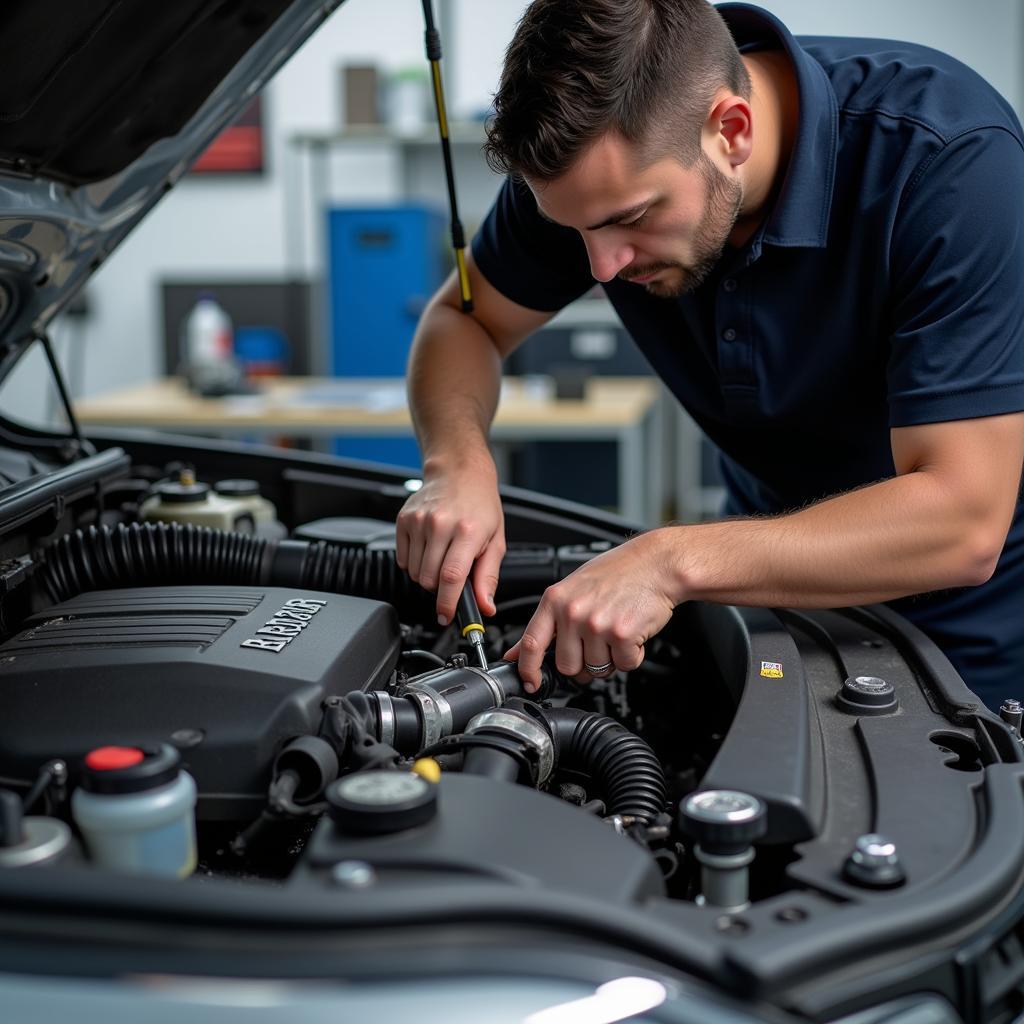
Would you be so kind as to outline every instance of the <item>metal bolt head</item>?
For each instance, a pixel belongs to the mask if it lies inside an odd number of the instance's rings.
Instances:
[[[845,862],[843,874],[847,881],[857,885],[869,888],[890,888],[901,884],[906,880],[895,843],[886,836],[875,833],[858,836],[853,850]]]
[[[1007,723],[1016,734],[1020,736],[1024,719],[1024,707],[1018,699],[1012,698],[1007,698],[1003,702],[999,709],[1000,717],[1003,722]]]
[[[898,858],[895,844],[889,839],[877,833],[861,835],[856,841],[855,848],[851,856],[864,864],[879,865],[896,863]]]
[[[55,784],[62,785],[66,783],[68,779],[68,769],[66,763],[60,759],[54,759],[46,763],[45,767],[49,770]]]
[[[1024,713],[1024,705],[1017,699],[1010,698],[1003,701],[1000,707],[1000,715],[1003,720],[1012,724],[1019,724]]]
[[[724,824],[735,823],[744,823],[762,813],[762,805],[758,799],[745,793],[726,790],[709,790],[692,796],[686,800],[685,808],[688,813],[703,820]]]
[[[348,889],[357,890],[367,889],[376,883],[376,873],[372,866],[365,861],[353,860],[346,860],[336,863],[331,870],[331,880],[336,886]]]

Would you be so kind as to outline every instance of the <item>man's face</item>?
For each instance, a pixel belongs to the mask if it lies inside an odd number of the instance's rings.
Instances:
[[[536,197],[541,216],[579,231],[585,243],[595,279],[604,282],[616,277],[644,286],[650,294],[671,299],[697,288],[719,259],[740,214],[743,198],[741,182],[722,173],[705,153],[688,169],[670,154],[645,167],[639,166],[634,145],[611,133],[593,143],[567,173],[548,183],[527,182]]]

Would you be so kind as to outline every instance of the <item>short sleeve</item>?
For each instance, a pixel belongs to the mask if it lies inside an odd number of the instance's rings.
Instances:
[[[892,287],[890,345],[887,373],[890,425],[895,427],[995,415],[1024,410],[1024,150],[1016,136],[1002,128],[979,128],[948,143],[918,173],[903,200],[893,230],[890,253]]]
[[[527,308],[547,312],[559,310],[594,286],[584,245],[577,232],[546,220],[539,214],[532,194],[525,184],[507,178],[472,242],[472,251],[475,262],[487,281],[507,298]]]

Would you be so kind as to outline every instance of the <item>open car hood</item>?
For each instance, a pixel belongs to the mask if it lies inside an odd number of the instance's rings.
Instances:
[[[41,333],[163,194],[171,189],[212,140],[342,0],[184,0],[171,4],[154,4],[145,0],[82,0],[73,4],[18,0],[0,10],[0,268],[0,380],[11,370],[25,346]]]
[[[639,667],[580,688],[546,661],[544,689],[528,696],[506,652],[518,642],[549,587],[635,531],[629,521],[505,486],[500,491],[506,543],[494,613],[483,628],[485,665],[471,663],[459,624],[438,623],[434,601],[398,567],[396,519],[417,484],[400,471],[313,453],[139,433],[46,434],[0,419],[0,1019],[231,1022],[254,1007],[260,1020],[546,1021],[643,1019],[681,1024],[995,1024],[1018,1019],[1024,1002],[1024,751],[1019,724],[987,712],[933,643],[888,608],[743,609],[686,601],[646,647]],[[341,0],[182,0],[178,3],[18,0],[0,13],[0,378],[161,195]],[[317,996],[333,985],[336,1004],[317,1016],[291,998]]]

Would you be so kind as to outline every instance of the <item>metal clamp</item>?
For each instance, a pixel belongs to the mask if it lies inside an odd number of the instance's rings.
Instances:
[[[384,691],[374,691],[367,695],[376,701],[379,721],[379,734],[378,738],[381,743],[391,746],[395,743],[396,727],[394,706],[391,696]]]
[[[451,734],[453,730],[453,715],[451,707],[444,695],[427,682],[410,682],[401,690],[402,696],[410,696],[416,693],[426,694],[433,702],[441,719],[441,735],[446,736]]]
[[[537,783],[542,784],[549,778],[554,766],[554,745],[550,735],[545,727],[523,712],[509,708],[500,708],[479,713],[468,723],[465,732],[469,734],[487,730],[509,733],[526,743],[537,752],[539,757]]]
[[[425,689],[419,689],[407,688],[403,695],[414,701],[419,707],[423,731],[419,748],[424,749],[432,746],[440,740],[443,735],[449,735],[444,730],[443,714],[433,694]],[[448,713],[449,733],[451,720],[451,709],[445,700],[445,707]]]
[[[495,707],[500,707],[508,697],[499,681],[493,676],[479,667],[466,665],[467,670],[472,672],[478,675],[486,682],[494,699]]]

